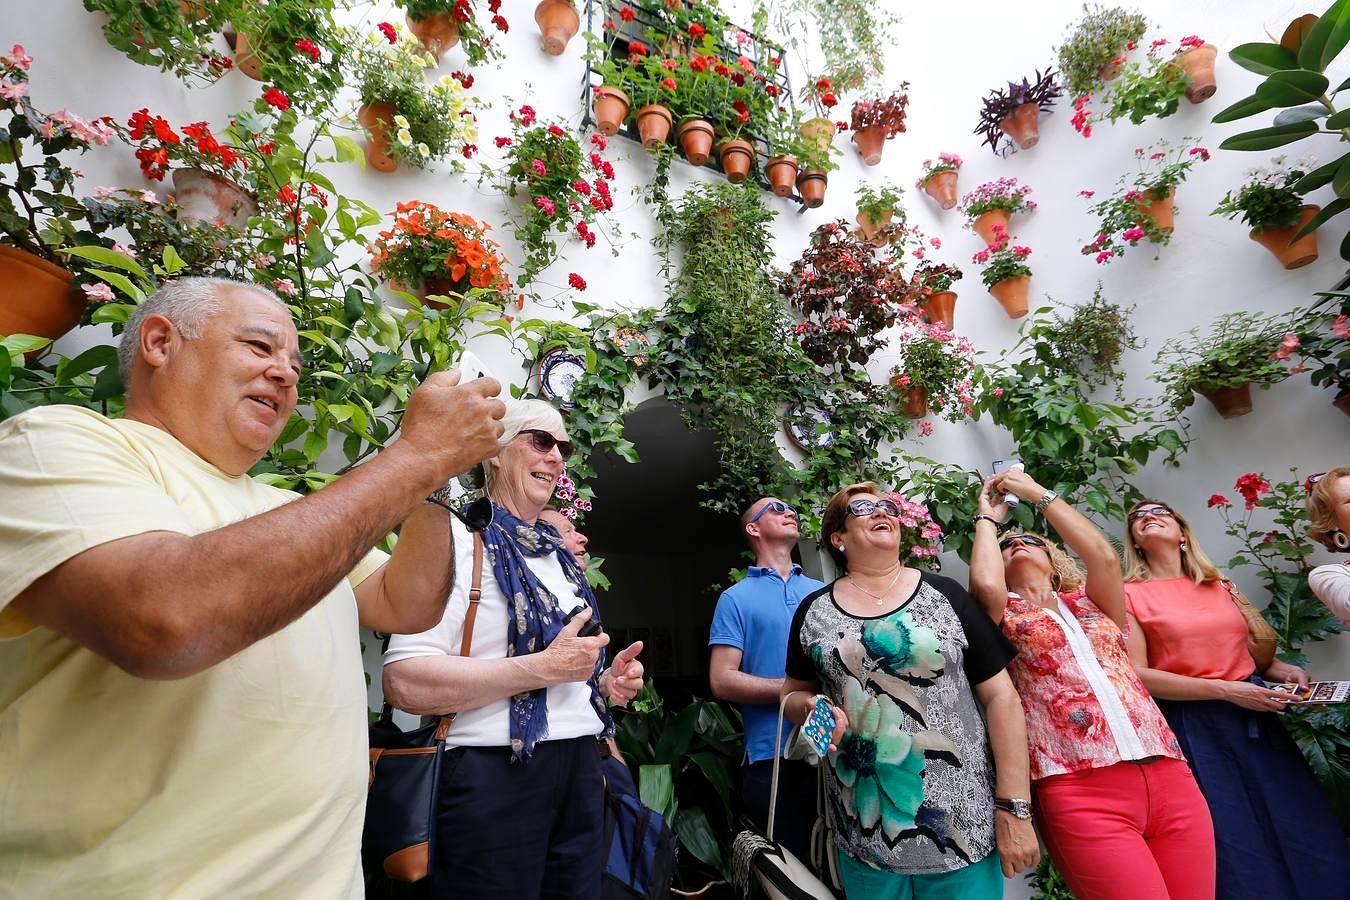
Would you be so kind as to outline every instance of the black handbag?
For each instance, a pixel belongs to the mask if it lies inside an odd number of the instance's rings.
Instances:
[[[402,882],[418,882],[429,875],[435,832],[435,822],[446,736],[455,715],[451,713],[412,731],[404,732],[392,721],[392,706],[386,702],[378,719],[370,727],[370,777],[362,843],[362,860],[367,879],[381,872],[387,878]],[[466,657],[470,654],[473,630],[481,595],[483,548],[481,536],[474,533],[473,569],[460,655]]]

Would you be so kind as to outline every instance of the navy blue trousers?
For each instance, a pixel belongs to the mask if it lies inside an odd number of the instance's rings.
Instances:
[[[568,740],[539,742],[528,760],[512,764],[508,748],[456,748],[446,751],[438,813],[430,889],[436,900],[597,900],[605,852],[602,846],[604,792],[597,741],[593,736]]]

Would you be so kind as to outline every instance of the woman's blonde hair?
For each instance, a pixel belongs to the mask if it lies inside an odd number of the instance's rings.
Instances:
[[[1198,584],[1215,582],[1223,579],[1223,575],[1200,546],[1189,524],[1184,517],[1166,502],[1150,499],[1141,499],[1132,505],[1127,512],[1124,546],[1126,582],[1139,582],[1152,580],[1152,574],[1144,554],[1135,544],[1130,516],[1139,508],[1145,506],[1162,506],[1171,512],[1180,529],[1183,548],[1180,555],[1181,565],[1184,574]]]
[[[848,485],[836,492],[829,500],[821,519],[821,538],[827,551],[835,563],[839,572],[847,572],[846,557],[830,540],[833,535],[844,530],[847,519],[847,509],[849,501],[856,495],[870,493],[880,497],[882,492],[877,484],[869,481]]]
[[[1328,470],[1314,485],[1307,499],[1308,536],[1333,552],[1345,552],[1335,544],[1332,536],[1340,530],[1335,513],[1332,491],[1337,481],[1343,477],[1350,476],[1350,467],[1342,466]]]
[[[506,411],[501,421],[504,429],[498,441],[499,452],[509,445],[523,430],[541,430],[555,435],[559,434],[566,435],[564,421],[558,409],[546,401],[537,399],[509,399],[505,401]],[[499,462],[495,456],[486,461],[485,470],[487,491],[491,495],[496,479],[496,473]]]
[[[1075,561],[1055,542],[1043,535],[1033,531],[1018,531],[1004,534],[1000,538],[1000,542],[1019,535],[1024,535],[1037,538],[1044,542],[1044,548],[1049,558],[1052,571],[1052,587],[1058,591],[1073,591],[1084,584],[1085,574]]]

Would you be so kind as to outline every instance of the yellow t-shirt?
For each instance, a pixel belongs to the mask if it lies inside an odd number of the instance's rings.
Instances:
[[[135,421],[113,421],[83,408],[52,405],[0,422],[0,875],[0,896],[30,898],[341,898],[362,896],[359,855],[368,769],[366,698],[353,587],[376,570],[387,557],[373,550],[349,577],[297,621],[199,675],[169,682],[136,679],[87,649],[32,622],[7,605],[36,578],[89,547],[147,531],[204,532],[290,502],[298,495],[218,470],[162,430]]]

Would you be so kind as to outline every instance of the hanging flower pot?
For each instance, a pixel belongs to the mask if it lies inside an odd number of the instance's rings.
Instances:
[[[994,237],[995,226],[1002,226],[1006,236],[1011,216],[1010,211],[1003,209],[991,209],[979,215],[972,223],[972,228],[987,245],[994,242]]]
[[[6,298],[0,306],[0,334],[28,334],[56,340],[74,328],[79,322],[88,301],[87,297],[72,287],[73,274],[60,266],[18,248],[0,244],[0,293]]]
[[[637,110],[637,123],[642,143],[645,149],[653,151],[667,143],[673,127],[673,116],[669,109],[659,104],[649,104]]]
[[[1218,48],[1211,44],[1205,44],[1176,55],[1174,60],[1191,80],[1185,90],[1186,99],[1194,104],[1200,103],[1212,96],[1216,91],[1215,62]]]
[[[1196,389],[1205,396],[1224,419],[1239,417],[1250,413],[1253,409],[1250,382],[1236,388],[1219,388],[1211,390]]]
[[[1342,412],[1348,416],[1350,416],[1350,394],[1339,397],[1333,402],[1333,405]]]
[[[435,59],[438,66],[446,52],[460,41],[460,25],[447,13],[435,13],[416,19],[409,15],[406,19],[409,30]]]
[[[1002,131],[1022,149],[1030,149],[1039,142],[1039,117],[1040,109],[1037,103],[1023,103],[1002,119],[999,124]]]
[[[597,121],[597,128],[604,136],[612,136],[617,133],[626,119],[630,108],[630,100],[625,92],[615,87],[601,86],[594,90],[593,110]]]
[[[1024,275],[1019,275],[999,281],[989,288],[990,292],[1004,309],[1009,317],[1015,319],[1026,315],[1028,311],[1028,293],[1030,276]]]
[[[385,173],[393,172],[398,166],[398,160],[389,153],[390,143],[389,131],[397,108],[391,103],[375,103],[361,105],[358,115],[359,123],[366,129],[367,135],[365,148],[367,160],[371,167]]]
[[[181,223],[190,226],[200,222],[237,228],[245,227],[249,218],[259,213],[259,207],[255,198],[236,183],[219,175],[198,168],[174,169],[172,175],[178,208],[177,217]]]
[[[1113,80],[1119,75],[1123,62],[1117,57],[1103,66],[1099,72],[1099,77],[1101,81],[1106,82]]]
[[[236,35],[235,42],[235,49],[234,67],[253,80],[262,81],[262,59],[253,52],[254,39],[241,32]]]
[[[818,156],[823,157],[829,154],[829,149],[833,142],[836,129],[834,122],[829,119],[821,117],[816,117],[803,122],[799,128],[799,133],[803,141],[816,148]]]
[[[720,164],[728,181],[734,184],[739,184],[745,181],[749,174],[754,154],[754,148],[749,142],[741,139],[735,139],[722,142],[717,148]]]
[[[779,197],[787,197],[792,193],[793,187],[799,169],[797,160],[792,155],[781,155],[770,158],[765,165],[765,173],[771,185],[774,194]]]
[[[958,203],[958,172],[951,170],[936,173],[928,178],[923,185],[924,190],[945,210],[953,208]]]
[[[854,132],[852,138],[863,161],[868,166],[875,166],[881,161],[885,140],[885,129],[881,126],[873,125]]]
[[[561,55],[566,46],[579,29],[579,13],[569,0],[541,0],[535,11],[535,19],[541,33],[541,47],[547,54],[555,56]]]
[[[711,153],[714,137],[714,130],[712,124],[703,119],[691,119],[680,123],[677,132],[682,150],[689,163],[694,166],[701,166],[705,165]]]
[[[855,218],[860,227],[864,239],[870,242],[875,241],[877,233],[887,225],[893,219],[893,209],[888,209],[876,215],[868,212],[859,212]]]
[[[928,321],[935,324],[941,322],[946,329],[950,331],[954,329],[954,308],[957,297],[957,293],[950,291],[941,291],[932,293],[922,305],[924,314]]]
[[[1163,198],[1156,197],[1152,190],[1145,191],[1144,198],[1135,203],[1141,214],[1135,223],[1142,226],[1145,221],[1145,216],[1151,218],[1158,229],[1169,232],[1174,230],[1174,216],[1173,201],[1175,194],[1175,189],[1171,189]]]
[[[927,415],[929,410],[927,389],[920,386],[910,386],[904,395],[903,411],[908,418],[919,419]]]
[[[800,171],[796,180],[796,187],[806,207],[814,209],[820,207],[823,203],[828,181],[827,175],[825,171],[813,169],[805,169]]]
[[[1322,208],[1317,205],[1303,205],[1301,209],[1299,221],[1296,225],[1286,228],[1274,228],[1252,229],[1250,233],[1251,239],[1257,241],[1274,255],[1287,271],[1313,263],[1319,256],[1316,229],[1294,241],[1294,237]]]

